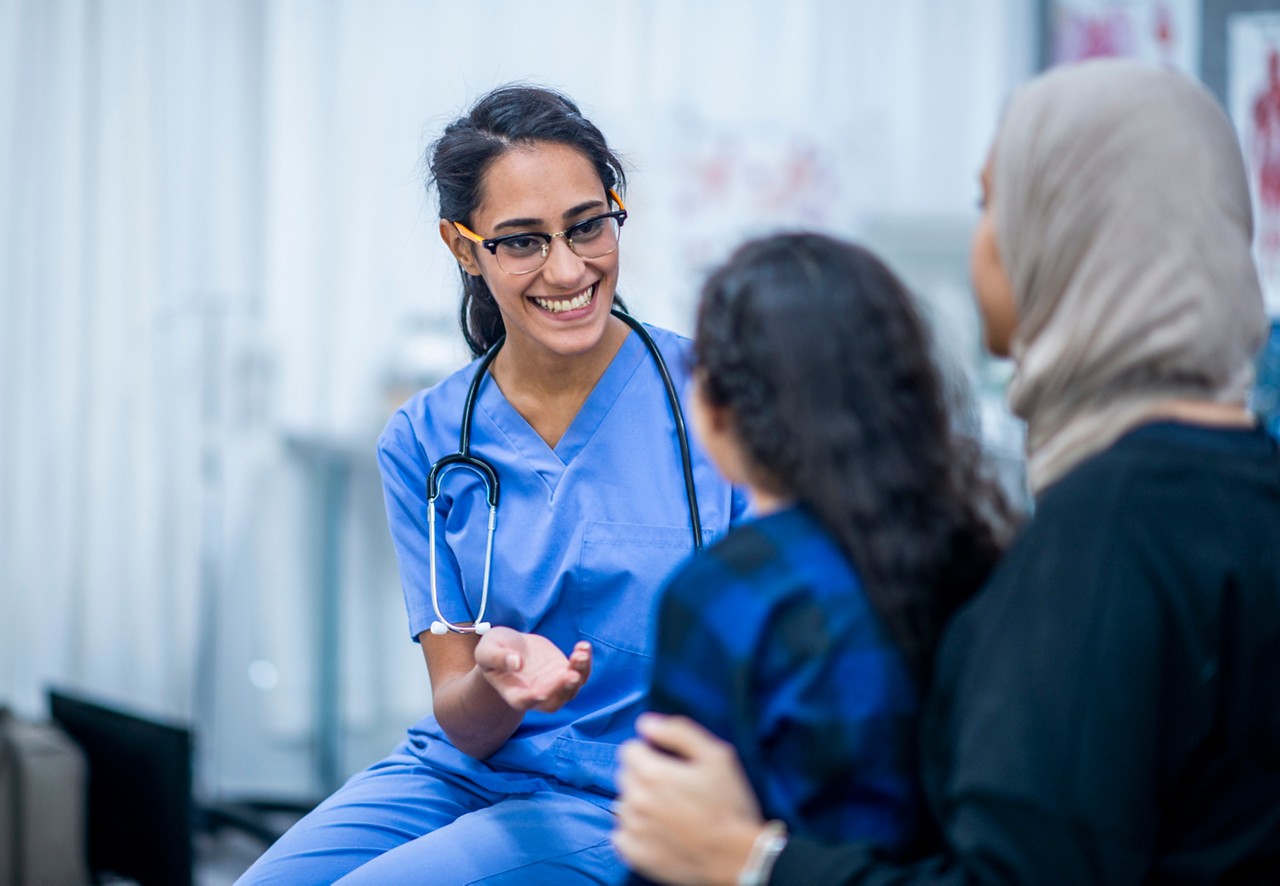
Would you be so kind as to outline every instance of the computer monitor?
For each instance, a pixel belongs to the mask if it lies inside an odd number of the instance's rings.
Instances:
[[[193,878],[193,851],[192,742],[189,728],[159,721],[59,688],[50,688],[47,693],[51,717],[84,749],[89,769],[88,824],[90,867],[96,872],[111,872],[135,880],[142,886],[191,886]]]

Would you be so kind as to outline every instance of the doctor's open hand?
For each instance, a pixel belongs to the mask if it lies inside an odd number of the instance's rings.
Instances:
[[[590,676],[592,661],[592,646],[584,641],[577,642],[568,657],[547,638],[499,626],[491,629],[482,636],[475,650],[475,661],[485,678],[509,706],[518,711],[534,710],[553,713],[574,698]]]
[[[688,884],[736,884],[754,843],[765,826],[760,810],[734,749],[691,719],[648,713],[636,720],[640,738],[626,742],[620,750],[619,796],[613,808],[618,818],[612,842],[629,866],[657,882]]]

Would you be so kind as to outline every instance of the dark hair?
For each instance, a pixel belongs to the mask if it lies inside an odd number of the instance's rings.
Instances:
[[[820,234],[777,234],[742,245],[704,284],[698,313],[694,352],[708,403],[730,408],[737,437],[770,491],[793,496],[831,532],[858,569],[869,598],[922,683],[926,683],[941,630],[955,609],[978,589],[998,558],[1012,521],[998,484],[984,470],[979,446],[958,432],[950,414],[944,382],[933,356],[931,337],[906,288],[882,262],[865,249]]]
[[[622,190],[626,180],[619,158],[613,153],[599,129],[582,115],[576,104],[566,96],[551,89],[513,83],[493,90],[479,99],[468,113],[449,124],[427,151],[428,174],[427,185],[438,191],[440,218],[472,225],[471,215],[482,198],[483,179],[491,164],[514,146],[526,146],[540,142],[560,143],[579,150],[594,166],[605,189]],[[465,339],[474,356],[481,355],[504,334],[504,325],[497,305],[484,279],[461,269],[463,290],[459,321]]]

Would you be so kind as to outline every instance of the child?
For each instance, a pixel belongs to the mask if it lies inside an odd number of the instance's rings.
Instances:
[[[736,747],[763,814],[796,832],[820,839],[859,838],[904,851],[922,835],[915,747],[920,696],[939,634],[951,613],[979,587],[999,556],[1005,508],[995,485],[981,474],[978,447],[956,435],[926,329],[906,289],[885,265],[863,248],[817,234],[785,234],[747,243],[713,274],[703,289],[696,330],[693,417],[699,439],[728,481],[748,488],[755,516],[676,574],[661,598],[651,704],[654,711],[690,715]]]

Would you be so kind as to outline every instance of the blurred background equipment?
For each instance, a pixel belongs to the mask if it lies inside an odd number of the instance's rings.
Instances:
[[[25,720],[6,708],[0,708],[0,882],[12,886],[87,886],[91,883],[86,854],[86,795],[88,768],[82,749],[55,724]]]
[[[61,690],[50,690],[48,695],[52,719],[81,747],[88,767],[87,802],[87,844],[90,869],[113,878],[126,877],[146,886],[191,886],[194,870],[191,783],[191,743],[189,730],[179,725],[163,723]]]

